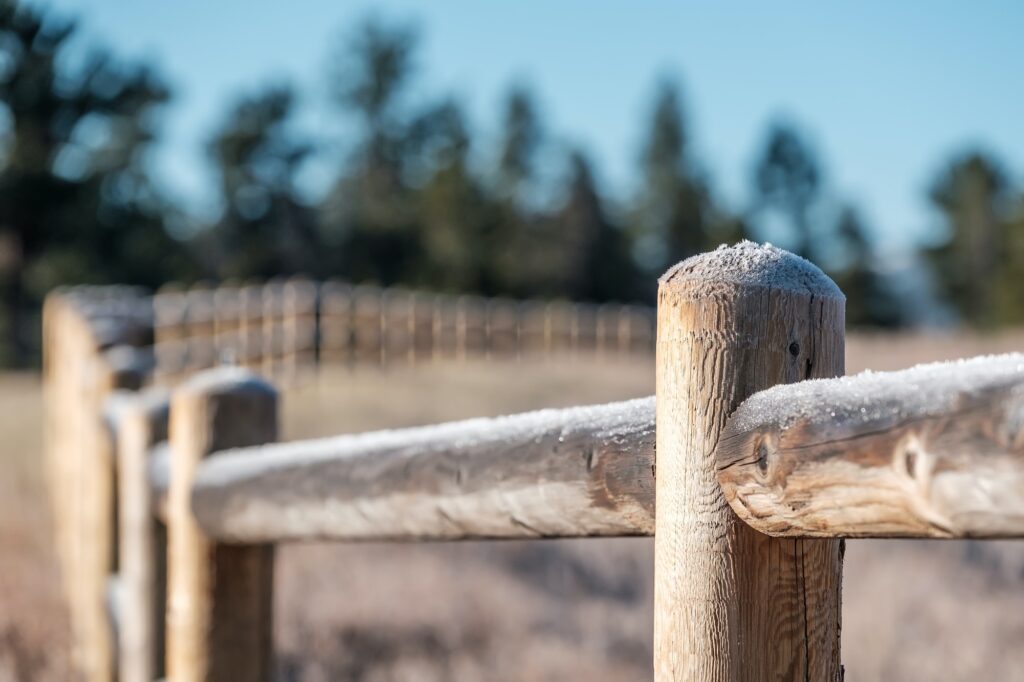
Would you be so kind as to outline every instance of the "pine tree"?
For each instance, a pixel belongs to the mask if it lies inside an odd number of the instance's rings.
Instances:
[[[292,91],[285,87],[275,87],[243,98],[235,104],[208,144],[208,151],[218,173],[223,206],[222,213],[211,234],[215,249],[205,251],[209,266],[221,278],[269,277],[284,274],[322,274],[324,262],[321,242],[313,211],[300,199],[295,176],[311,151],[311,144],[295,138],[289,126],[295,100]]]
[[[494,293],[524,296],[553,293],[553,257],[555,242],[553,231],[536,206],[537,158],[546,138],[534,95],[521,84],[510,89],[505,100],[496,174],[497,214],[495,227],[488,241],[487,265],[489,289]]]
[[[846,295],[846,321],[850,326],[898,327],[906,321],[899,301],[892,293],[892,288],[875,268],[876,257],[867,236],[865,227],[858,213],[854,207],[848,205],[841,208],[834,232],[834,239],[842,256],[842,261],[838,266],[829,268],[831,277]]]
[[[416,198],[407,176],[409,129],[412,118],[403,100],[406,88],[413,73],[417,34],[408,27],[369,18],[342,44],[333,78],[336,101],[343,112],[353,116],[359,124],[359,140],[323,205],[324,224],[341,257],[337,269],[357,280],[369,280],[387,284],[402,281],[408,273],[416,270],[420,251],[415,211]]]
[[[855,326],[895,327],[905,322],[901,301],[884,277],[875,267],[876,258],[865,227],[857,211],[848,204],[841,205],[836,219],[829,219],[821,209],[828,207],[831,202],[824,189],[825,175],[811,147],[796,128],[786,124],[776,124],[769,131],[754,173],[755,214],[764,219],[767,210],[782,217],[789,232],[788,239],[781,239],[785,247],[814,262],[833,278],[847,296],[847,322]]]
[[[0,288],[4,362],[24,365],[36,343],[38,309],[46,290],[66,282],[119,282],[152,285],[190,268],[185,246],[170,237],[163,226],[168,207],[149,180],[146,153],[156,135],[156,113],[169,97],[169,90],[151,70],[143,66],[124,64],[97,50],[78,68],[71,68],[65,54],[76,23],[62,21],[15,0],[1,0],[0,5],[0,106],[9,123],[0,134],[4,153],[0,158]]]
[[[776,210],[787,220],[790,233],[789,238],[783,240],[788,249],[799,255],[813,260],[815,248],[811,212],[820,197],[821,174],[817,163],[809,146],[792,126],[785,124],[776,124],[769,132],[767,140],[755,168],[754,185],[756,193],[756,209]]]
[[[505,104],[502,138],[498,168],[499,191],[509,200],[515,202],[524,202],[536,172],[536,157],[543,140],[543,133],[536,104],[530,91],[520,84],[513,87],[508,94]]]
[[[998,325],[1024,325],[1024,290],[1021,285],[1024,280],[1024,194],[1018,193],[1014,199],[1005,222],[1006,227],[1002,249],[1003,263],[993,293],[994,317]]]
[[[423,284],[442,291],[475,292],[488,287],[488,253],[496,217],[495,206],[469,164],[470,141],[462,110],[451,100],[447,100],[421,115],[413,127],[414,136],[429,177],[419,192],[420,239],[423,249],[423,260],[416,278]]]
[[[633,235],[637,244],[637,254],[648,277],[651,281],[673,263],[713,247],[721,236],[716,228],[723,223],[718,219],[709,187],[692,156],[678,89],[671,81],[663,81],[657,93],[648,135],[641,156],[642,186],[633,215]]]
[[[570,153],[569,163],[570,167],[562,205],[552,219],[559,234],[559,254],[560,292],[574,299],[594,301],[625,300],[636,290],[637,276],[626,237],[621,227],[613,224],[605,210],[593,176],[590,162],[580,150]]]
[[[1010,210],[1012,199],[1008,182],[997,161],[979,152],[973,152],[954,159],[939,175],[931,188],[930,199],[944,217],[945,240],[938,246],[925,250],[941,294],[968,324],[990,326],[1024,317],[1024,297],[1021,293],[1020,281],[1014,277],[1022,270],[1021,234],[1022,224],[1012,218]]]

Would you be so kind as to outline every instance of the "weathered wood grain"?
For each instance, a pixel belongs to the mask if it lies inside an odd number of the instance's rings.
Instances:
[[[110,534],[103,532],[103,524],[112,518],[112,496],[108,476],[112,477],[112,468],[100,413],[101,398],[95,377],[100,374],[101,357],[88,319],[65,291],[49,295],[44,306],[44,384],[47,426],[45,432],[55,539],[61,563],[72,638],[72,659],[76,671],[88,682],[109,682],[114,676],[113,645],[105,601],[106,580],[113,567],[113,551],[109,544]]]
[[[394,540],[611,535],[650,535],[653,531],[653,482],[654,406],[651,398],[600,406],[542,411],[513,416],[269,446],[215,454],[200,464],[192,496],[193,511],[207,535],[228,542],[270,542],[313,539],[390,539]]]
[[[113,434],[102,412],[107,398],[115,390],[137,388],[145,372],[144,354],[131,347],[146,343],[151,333],[151,310],[139,290],[123,287],[77,287],[56,290],[47,296],[43,313],[45,418],[45,438],[57,553],[61,562],[72,636],[72,656],[77,673],[90,682],[107,682],[116,676],[116,656],[106,598],[108,578],[117,568],[115,457]]]
[[[171,458],[170,445],[166,440],[154,445],[151,449],[148,457],[147,474],[151,490],[151,505],[154,516],[159,520],[166,523],[168,516],[168,493],[170,485]]]
[[[729,421],[716,450],[718,479],[735,512],[756,530],[776,536],[849,537],[1024,537],[1024,355],[1014,354],[882,374],[868,374],[837,381],[818,381],[762,392],[741,405]]]
[[[153,389],[137,394],[119,410],[117,429],[119,507],[120,579],[123,598],[119,642],[119,679],[123,682],[151,682],[164,677],[165,606],[166,602],[166,528],[152,515],[153,493],[148,474],[150,451],[153,445],[167,437],[168,395],[164,390]]]
[[[840,605],[842,550],[839,540],[779,540],[756,532],[738,519],[727,504],[716,478],[714,448],[727,417],[744,398],[770,385],[844,373],[844,298],[822,271],[787,252],[746,243],[686,260],[665,274],[659,285],[657,347],[657,510],[655,540],[654,668],[656,681],[833,680],[840,678]]]
[[[178,682],[198,682],[204,680],[234,680],[245,682],[270,679],[272,670],[272,603],[273,547],[268,545],[228,546],[210,541],[197,526],[189,505],[194,473],[202,458],[219,449],[260,444],[274,440],[277,430],[277,397],[274,389],[247,370],[229,368],[200,372],[182,384],[172,395],[170,419],[171,474],[168,498],[168,562],[167,677]]]

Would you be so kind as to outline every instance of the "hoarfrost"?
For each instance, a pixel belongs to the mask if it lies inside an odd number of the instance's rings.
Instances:
[[[739,407],[733,417],[733,427],[740,431],[748,431],[767,425],[775,425],[784,430],[799,420],[818,425],[834,422],[891,424],[898,421],[948,414],[964,396],[972,396],[993,388],[1024,386],[1024,354],[1014,353],[918,365],[909,369],[893,372],[866,372],[856,375],[831,379],[808,380],[794,384],[781,385],[756,393]]]
[[[472,419],[427,426],[379,431],[224,451],[204,461],[199,473],[201,483],[216,485],[277,469],[324,461],[369,457],[388,451],[389,456],[415,455],[430,451],[454,451],[495,444],[528,443],[556,433],[560,439],[569,434],[589,433],[595,440],[612,441],[654,433],[655,405],[653,396],[610,404],[543,410],[507,416]]]
[[[732,246],[722,245],[715,250],[689,258],[676,265],[663,275],[661,282],[665,283],[671,280],[698,280],[706,282],[728,282],[746,286],[761,286],[767,288],[786,290],[833,298],[845,298],[836,284],[815,265],[806,259],[767,243],[760,245],[746,239]]]

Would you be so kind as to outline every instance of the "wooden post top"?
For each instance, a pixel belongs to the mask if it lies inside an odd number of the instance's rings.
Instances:
[[[276,390],[272,384],[254,372],[244,367],[224,366],[197,373],[191,376],[178,387],[175,392],[196,395],[204,395],[212,397],[243,393],[260,393],[276,395]]]
[[[262,444],[275,440],[277,431],[277,392],[273,385],[252,371],[239,367],[220,367],[195,374],[175,389],[172,399],[171,420],[173,433],[175,421],[181,419],[182,410],[191,412],[191,405],[201,405],[194,418],[203,420],[203,425],[191,424],[190,428],[200,427],[203,433],[208,434],[209,442],[203,447],[206,453],[233,448]]]

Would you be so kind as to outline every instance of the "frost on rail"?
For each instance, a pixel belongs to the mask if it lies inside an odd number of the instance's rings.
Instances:
[[[899,372],[873,373],[775,387],[753,395],[732,414],[716,448],[720,483],[730,504],[741,518],[758,530],[775,536],[867,537],[1024,537],[1024,354],[1011,354],[923,365]]]

